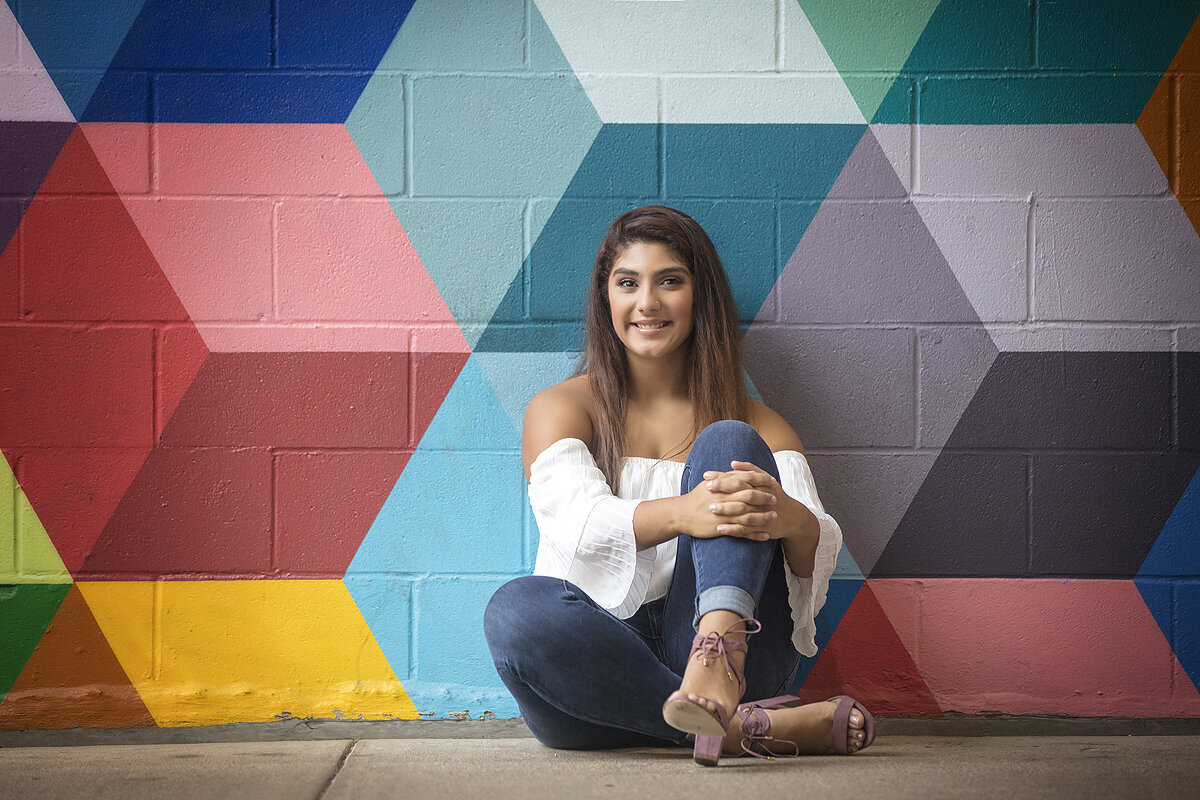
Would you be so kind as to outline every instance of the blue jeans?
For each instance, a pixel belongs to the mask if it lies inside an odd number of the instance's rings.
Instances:
[[[679,685],[688,660],[698,613],[723,608],[760,619],[762,632],[751,637],[745,668],[747,701],[783,694],[794,677],[800,657],[790,641],[793,629],[781,545],[777,540],[762,542],[727,536],[705,539],[678,536],[677,561],[667,596],[645,604],[629,619],[619,620],[567,580],[532,575],[509,581],[494,594],[485,612],[484,631],[497,671],[516,701],[529,728],[541,743],[555,748],[586,749],[689,744],[692,737],[665,724],[660,706]],[[771,450],[750,425],[727,419],[706,427],[695,441],[684,468],[680,491],[686,494],[702,482],[704,471],[729,471],[731,460],[749,461],[780,479]]]

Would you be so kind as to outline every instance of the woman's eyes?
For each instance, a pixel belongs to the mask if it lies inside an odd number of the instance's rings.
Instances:
[[[620,287],[625,287],[634,285],[633,279],[624,278],[616,280],[616,285]],[[679,278],[675,277],[669,277],[664,279],[664,282],[672,282],[675,284],[682,285],[683,281]]]

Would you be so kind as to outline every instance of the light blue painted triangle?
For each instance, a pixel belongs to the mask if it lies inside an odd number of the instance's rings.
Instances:
[[[840,550],[833,574],[832,578],[845,580],[849,579],[862,581],[866,578],[863,573],[850,553],[848,548],[843,542],[843,546]]]
[[[486,652],[481,627],[475,641],[463,642],[438,632],[461,630],[463,613],[482,613],[480,580],[498,585],[494,576],[524,574],[524,481],[517,432],[473,356],[467,361],[365,537],[343,580],[394,670],[413,677],[401,681],[419,708],[443,717],[451,710],[513,712],[498,676],[480,667]],[[469,654],[472,666],[469,676],[435,666]],[[419,601],[425,584],[437,585],[436,601]]]
[[[529,41],[539,64],[555,72],[524,77],[450,74],[404,80],[402,70],[445,70],[441,55],[467,41],[487,41],[488,59],[504,62],[512,47],[523,48],[526,33],[512,23],[509,5],[498,3],[447,4],[424,0],[415,6],[347,119],[347,128],[396,213],[422,261],[473,349],[488,322],[493,319],[541,228],[532,218],[526,235],[525,203],[534,198],[560,199],[600,129],[600,119],[534,5],[529,5]],[[436,200],[444,196],[511,199]],[[413,109],[406,137],[404,108]],[[500,310],[520,316],[523,308]]]
[[[525,410],[534,396],[546,388],[569,378],[578,364],[579,354],[568,352],[489,352],[472,354],[472,359],[477,361],[516,430],[522,430]]]

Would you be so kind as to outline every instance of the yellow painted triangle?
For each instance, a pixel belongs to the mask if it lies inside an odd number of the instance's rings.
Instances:
[[[0,583],[70,583],[72,579],[51,540],[16,479],[6,459],[0,453]]]

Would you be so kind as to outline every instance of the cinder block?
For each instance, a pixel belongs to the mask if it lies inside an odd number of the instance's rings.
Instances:
[[[1132,582],[1127,581],[966,579],[923,581],[919,647],[921,672],[941,707],[967,713],[989,711],[1096,716],[1155,716],[1171,714],[1171,651]]]
[[[1027,222],[1029,209],[1026,201],[926,200],[917,199],[913,204],[981,322],[1023,321],[1028,317],[1027,280]]]
[[[77,578],[102,579],[202,573],[244,578],[259,577],[270,573],[271,485],[270,453],[264,449],[241,448],[237,449],[160,447],[153,450],[89,553]]]
[[[436,3],[414,3],[379,67],[385,70],[438,72],[468,72],[523,69],[526,9],[524,0],[475,0],[453,8]]]
[[[257,321],[272,318],[272,202],[265,198],[231,198],[195,199],[133,197],[124,199],[125,206],[166,277],[194,321],[219,320]]]
[[[760,324],[750,328],[745,337],[746,369],[768,405],[786,417],[809,448],[862,447],[912,447],[915,442],[913,332],[907,329],[804,329]]]
[[[67,569],[74,572],[81,569],[87,556],[142,466],[150,449],[148,445],[140,448],[105,448],[83,447],[59,448],[33,448],[23,454],[21,460],[21,481],[29,500]]]
[[[837,520],[842,530],[845,546],[862,572],[869,575],[934,463],[936,456],[930,453],[917,453],[898,455],[866,452],[862,454],[807,455],[821,500],[827,512]],[[863,502],[864,497],[870,497],[872,502]]]
[[[360,452],[356,453],[281,453],[275,459],[274,507],[275,511],[274,570],[287,577],[317,578],[341,578],[408,460],[411,454],[403,452]]]
[[[282,447],[369,447],[403,449],[409,447],[407,405],[409,356],[405,353],[215,353],[210,355],[162,435],[162,443],[172,446]]]
[[[88,143],[102,164],[113,189],[121,195],[144,194],[151,191],[151,159],[150,150],[151,126],[144,123],[123,123],[91,122],[79,126]]]
[[[156,348],[157,384],[155,418],[156,433],[160,434],[189,388],[208,356],[209,351],[197,330],[190,323],[165,327],[157,332]]]
[[[387,659],[398,680],[404,682],[412,677],[413,628],[412,599],[412,585],[409,579],[383,575],[347,575],[343,582]]]
[[[414,586],[414,612],[416,641],[420,644],[415,659],[414,677],[423,682],[450,683],[491,687],[498,680],[483,632],[483,615],[488,602],[495,592],[508,578],[469,579],[447,577],[424,579]]]
[[[391,207],[382,197],[374,200],[291,199],[280,202],[277,211],[277,273],[278,312],[282,319],[306,320],[363,320],[397,322],[447,322],[453,319]]]
[[[374,73],[346,121],[346,129],[353,137],[357,149],[363,158],[369,160],[374,178],[384,195],[398,195],[404,193],[408,163],[407,144],[405,140],[405,81],[403,75],[385,73],[381,63],[380,70]]]
[[[959,577],[1024,576],[1028,573],[1026,508],[1028,504],[1028,484],[1024,454],[966,454],[943,451],[926,477],[869,576],[873,577]]]
[[[154,126],[159,191],[166,194],[374,196],[380,189],[345,126],[340,124],[256,124],[222,125],[179,123]],[[403,136],[397,135],[398,147],[403,149]]]
[[[1163,527],[1200,463],[1200,454],[1100,454],[1034,455],[1032,468],[1031,531],[1031,569],[1034,574],[1131,578],[1136,575]]]
[[[986,330],[981,327],[956,326],[941,328],[922,328],[919,333],[919,351],[920,446],[926,448],[940,448],[947,442],[996,358],[997,350]]]
[[[955,449],[994,448],[1038,449],[1165,449],[1170,446],[1171,355],[1167,353],[1000,353],[946,445]]]
[[[64,329],[32,326],[0,330],[0,448],[24,445],[34,447],[73,446],[77,447],[148,446],[153,442],[152,399],[152,331],[147,329],[117,328]]]
[[[1036,125],[922,125],[919,132],[919,184],[922,194],[984,198],[1051,196],[1159,195],[1168,190],[1166,179],[1135,125]]]
[[[120,199],[114,195],[83,197],[39,197],[31,204],[23,219],[25,312],[40,321],[59,320],[89,320],[186,321],[186,312]]]
[[[413,194],[431,196],[445,195],[490,197],[545,196],[550,182],[560,179],[565,187],[594,137],[587,124],[590,119],[598,131],[600,122],[573,74],[529,77],[473,77],[443,76],[421,77],[412,80]],[[530,160],[535,152],[537,167]]]

